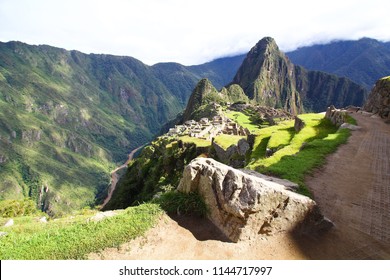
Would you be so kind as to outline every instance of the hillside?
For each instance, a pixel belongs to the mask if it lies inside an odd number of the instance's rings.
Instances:
[[[390,42],[385,43],[369,38],[364,38],[354,41],[337,41],[326,44],[318,44],[311,46],[303,47],[291,52],[286,53],[293,63],[304,67],[311,70],[317,70],[332,73],[341,76],[347,77],[355,82],[364,86],[370,90],[379,78],[389,75],[390,65]]]
[[[129,151],[151,140],[164,124],[175,117],[186,105],[192,90],[201,76],[205,75],[218,84],[234,76],[224,66],[230,63],[223,59],[203,65],[188,67],[173,63],[165,63],[148,66],[135,58],[106,55],[85,54],[44,45],[34,46],[18,42],[0,43],[0,175],[3,179],[0,183],[1,199],[31,197],[35,200],[41,209],[54,215],[101,202],[105,195],[110,178],[109,173],[117,163],[124,161]]]

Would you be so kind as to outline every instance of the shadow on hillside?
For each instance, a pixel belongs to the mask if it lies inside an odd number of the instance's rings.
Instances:
[[[203,218],[192,216],[174,215],[170,215],[171,218],[178,223],[178,225],[190,231],[197,240],[202,241],[211,240],[215,240],[223,242],[227,242],[231,243],[231,240],[224,235],[213,223],[206,218]]]

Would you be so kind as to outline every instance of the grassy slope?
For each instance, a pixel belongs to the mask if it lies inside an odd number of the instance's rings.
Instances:
[[[273,175],[296,182],[300,185],[300,192],[307,195],[310,195],[304,184],[304,176],[320,165],[324,163],[325,157],[336,150],[339,145],[346,142],[351,132],[345,129],[339,130],[320,114],[305,114],[299,116],[307,124],[300,132],[296,133],[294,129],[294,121],[284,121],[275,126],[260,129],[255,139],[254,147],[247,167],[262,173]],[[272,156],[266,157],[266,150],[271,148],[274,152]]]
[[[39,222],[39,216],[24,216],[14,218],[15,225],[6,229],[7,235],[0,238],[0,259],[30,259],[34,260],[43,259],[47,260],[66,259],[85,259],[87,254],[101,250],[107,247],[115,247],[136,237],[141,235],[156,222],[162,211],[157,204],[144,204],[137,207],[128,208],[117,215],[113,217],[105,219],[99,222],[87,221],[97,212],[89,210],[82,211],[76,215],[54,220],[49,220],[47,224]],[[5,218],[0,218],[1,223],[5,222]]]

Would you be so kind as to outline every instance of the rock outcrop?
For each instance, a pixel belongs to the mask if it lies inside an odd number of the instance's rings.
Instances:
[[[389,77],[385,77],[377,81],[368,98],[363,108],[365,111],[370,112],[374,114],[378,114],[381,118],[390,119],[390,75]]]
[[[241,240],[250,239],[262,234],[270,235],[282,232],[297,232],[306,233],[321,232],[330,228],[332,223],[324,218],[315,202],[309,198],[290,191],[283,185],[246,174],[240,171],[208,158],[196,158],[185,169],[177,190],[185,193],[198,192],[204,199],[209,208],[209,219],[227,236],[234,242]]]

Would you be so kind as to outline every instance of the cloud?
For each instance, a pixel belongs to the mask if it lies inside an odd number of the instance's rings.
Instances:
[[[198,0],[194,1],[170,0],[87,0],[79,1],[37,0],[33,1],[23,0],[1,0],[0,5],[0,41],[18,40],[33,44],[48,44],[69,49],[76,49],[84,52],[105,53],[133,56],[148,64],[160,62],[173,61],[189,65],[205,62],[217,57],[247,52],[259,40],[265,36],[274,37],[282,50],[288,51],[300,46],[337,39],[357,39],[361,37],[371,37],[383,40],[390,40],[390,33],[386,29],[390,24],[390,19],[386,14],[390,7],[389,1],[374,0],[368,1],[337,0],[319,1],[298,0],[294,1],[224,0]]]

